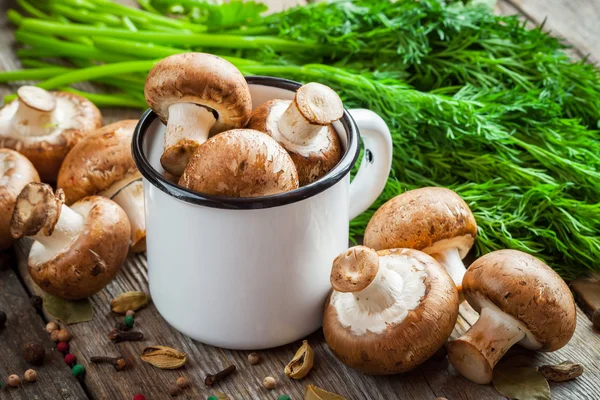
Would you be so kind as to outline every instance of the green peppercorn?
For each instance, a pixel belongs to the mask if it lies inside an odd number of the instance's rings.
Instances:
[[[278,396],[277,400],[291,400],[291,397],[288,395],[282,395]]]
[[[134,325],[134,317],[132,316],[126,316],[123,321],[123,322],[127,327],[131,329]]]
[[[76,377],[78,377],[82,376],[85,372],[85,368],[84,366],[80,364],[77,364],[73,366],[72,371],[72,375]]]
[[[218,398],[216,396],[212,395],[208,397],[207,400],[218,400]]]

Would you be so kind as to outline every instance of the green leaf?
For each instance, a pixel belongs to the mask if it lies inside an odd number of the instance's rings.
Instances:
[[[550,388],[545,378],[538,374],[535,368],[529,368],[525,367],[517,368],[508,366],[498,365],[494,371],[493,376],[493,382],[494,386],[499,393],[511,399],[526,400],[551,400]]]
[[[89,299],[86,299],[74,301],[62,299],[48,294],[45,294],[43,302],[44,308],[48,314],[66,324],[72,324],[90,321],[93,317],[93,307]]]

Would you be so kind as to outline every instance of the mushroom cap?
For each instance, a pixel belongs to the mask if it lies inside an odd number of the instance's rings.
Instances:
[[[203,144],[191,159],[179,181],[179,185],[200,193],[232,197],[254,197],[271,195],[288,191],[298,188],[298,176],[294,165],[288,154],[277,142],[267,135],[257,131],[248,129],[238,129],[224,132],[213,137]]]
[[[576,309],[573,296],[567,285],[558,274],[543,262],[531,255],[517,250],[499,250],[484,255],[471,264],[463,280],[463,292],[466,300],[479,313],[487,300],[508,315],[521,322],[527,328],[526,337],[519,343],[525,347],[545,351],[554,351],[564,346],[573,335],[576,325]]]
[[[51,294],[62,298],[74,300],[89,297],[102,289],[115,277],[126,257],[129,249],[130,237],[130,226],[127,217],[122,209],[114,202],[104,197],[96,196],[89,196],[77,202],[69,208],[86,218],[82,232],[62,250],[49,258],[43,246],[37,242],[31,248],[29,259],[29,273],[33,280],[45,291]]]
[[[434,254],[442,252],[448,248],[457,247],[462,258],[464,258],[474,243],[477,231],[476,221],[469,207],[463,199],[452,190],[436,187],[426,187],[404,192],[390,200],[377,210],[369,222],[365,232],[364,241],[365,245],[376,250],[395,248],[414,248],[430,254]]]
[[[349,293],[363,290],[373,282],[377,275],[380,263],[379,256],[376,251],[364,246],[354,246],[346,252],[339,255],[334,259],[330,279],[334,291]]]
[[[345,364],[364,373],[380,375],[394,374],[407,371],[424,362],[442,347],[452,332],[458,316],[458,293],[454,283],[442,266],[428,254],[412,249],[393,249],[376,252],[380,258],[380,268],[386,268],[403,276],[402,301],[406,307],[395,315],[381,314],[382,318],[372,317],[380,320],[381,327],[374,327],[358,334],[353,332],[351,327],[342,325],[335,305],[337,296],[353,296],[352,293],[333,292],[327,302],[324,315],[323,328],[326,341],[333,353]],[[396,318],[392,323],[384,320],[390,317]],[[413,297],[422,293],[418,300]],[[360,318],[356,313],[353,318]]]
[[[250,116],[252,108],[251,98],[247,82],[239,70],[231,63],[217,56],[205,53],[191,52],[169,56],[157,63],[148,74],[144,90],[147,103],[165,124],[169,117],[169,106],[175,103],[192,103],[204,106],[213,110],[219,115],[211,132],[215,133],[234,128],[241,128],[245,126]]]
[[[24,187],[31,182],[39,182],[39,176],[32,163],[23,155],[15,151],[8,149],[0,149],[0,252],[6,249],[15,241],[10,232],[10,222],[17,197]]]
[[[13,149],[26,156],[35,167],[43,182],[55,182],[62,162],[69,151],[82,138],[102,125],[102,117],[100,111],[92,102],[81,96],[66,92],[49,92],[56,104],[57,125],[50,135],[38,136],[22,136],[11,128],[10,122],[15,114],[19,105],[18,99],[11,102],[0,110],[0,147]],[[49,103],[41,98],[39,94],[21,90],[19,90],[19,96],[25,96],[29,106],[44,112],[49,109]]]
[[[123,186],[129,183],[130,178],[139,178],[139,174],[131,155],[131,144],[133,132],[137,123],[137,120],[124,120],[104,126],[80,141],[69,153],[64,160],[58,175],[57,187],[64,189],[66,204],[71,204],[87,196],[94,195],[107,190],[112,189],[116,186]]]
[[[292,102],[289,100],[270,100],[256,108],[253,112],[247,127],[263,132],[274,138],[277,142],[287,150],[296,166],[301,186],[314,182],[335,167],[343,155],[343,151],[338,134],[332,126],[325,126],[321,129],[312,143],[307,146],[300,146],[289,141],[279,132],[278,121]],[[321,122],[326,118],[320,118]]]
[[[300,87],[297,91],[294,100],[300,112],[309,123],[316,125],[328,125],[335,121],[339,120],[343,115],[343,104],[336,92],[327,86],[314,82],[310,82]]]

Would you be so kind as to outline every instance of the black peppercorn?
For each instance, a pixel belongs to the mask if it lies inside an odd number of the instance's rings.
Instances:
[[[5,312],[0,310],[0,329],[2,329],[5,325],[7,320],[7,316]]]
[[[23,357],[25,361],[33,365],[42,365],[44,361],[45,355],[45,349],[42,344],[34,342],[27,342],[22,347],[22,351]]]

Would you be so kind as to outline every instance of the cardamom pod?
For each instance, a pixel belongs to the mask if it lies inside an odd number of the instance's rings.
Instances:
[[[135,311],[146,305],[148,302],[148,295],[142,292],[138,291],[129,291],[131,292],[126,292],[113,299],[111,303],[111,308],[113,312],[121,314],[125,314],[129,310]]]
[[[583,374],[584,368],[582,364],[574,363],[569,361],[565,361],[557,365],[544,365],[537,368],[538,373],[542,375],[545,378],[550,381],[560,382],[570,380],[575,378]]]
[[[293,358],[286,366],[284,371],[287,376],[294,379],[302,379],[309,373],[313,366],[314,362],[314,354],[312,349],[306,340],[304,340],[302,345],[295,354]]]
[[[329,392],[314,385],[308,385],[305,390],[304,400],[346,400],[345,398],[334,393]]]
[[[187,355],[180,351],[164,346],[151,346],[143,349],[141,357],[142,360],[160,369],[176,369],[181,367],[187,362]]]

